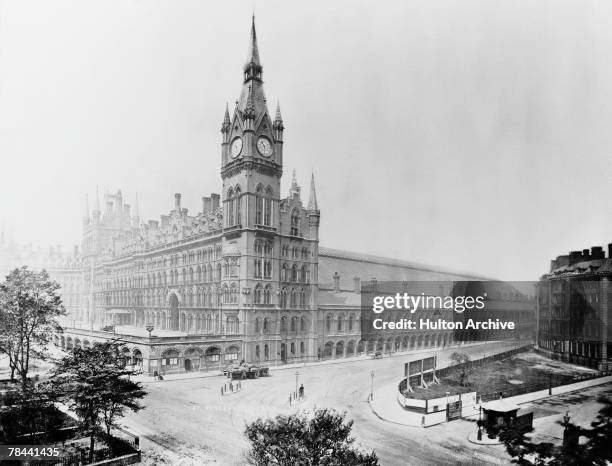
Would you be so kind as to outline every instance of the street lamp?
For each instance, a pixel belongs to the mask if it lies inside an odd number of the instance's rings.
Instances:
[[[149,334],[149,338],[151,338],[151,332],[153,331],[154,327],[154,326],[150,324],[145,327]]]
[[[372,370],[370,371],[371,381],[371,385],[370,400],[373,400],[373,394],[374,376],[374,371]]]
[[[297,399],[298,387],[298,383],[299,371],[296,371],[295,374],[296,378],[295,391],[295,396]]]

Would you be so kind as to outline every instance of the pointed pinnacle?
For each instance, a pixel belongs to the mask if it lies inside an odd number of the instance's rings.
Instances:
[[[226,101],[226,106],[224,118],[224,123],[230,123],[230,118],[228,104]]]
[[[134,217],[139,217],[139,205],[138,194],[136,191],[135,200],[135,204]]]
[[[88,194],[86,194],[85,197],[85,209],[84,218],[89,218],[89,209]]]
[[[256,65],[260,65],[260,61],[257,43],[256,31],[255,26],[255,17],[253,13],[252,20],[251,36],[250,38],[249,49],[247,59],[247,63],[255,63]]]
[[[319,210],[316,195],[314,173],[312,173],[311,180],[310,194],[309,201],[307,209],[311,211],[315,211]]]
[[[280,109],[280,105],[278,101],[277,100],[277,104],[275,116],[275,122],[282,122],[282,118]]]
[[[96,199],[95,210],[99,212],[100,210],[99,190],[99,189],[97,184],[96,189]]]

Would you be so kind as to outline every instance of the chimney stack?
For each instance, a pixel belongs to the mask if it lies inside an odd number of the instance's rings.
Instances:
[[[573,265],[575,263],[580,261],[582,257],[582,255],[581,251],[570,251],[569,258],[569,265]]]
[[[219,208],[220,200],[220,195],[215,193],[212,193],[211,195],[212,209],[211,209],[213,212],[217,210]]]
[[[591,248],[591,255],[592,259],[596,260],[599,259],[603,259],[605,258],[605,254],[602,247],[598,246],[595,246]]]
[[[175,193],[175,210],[180,213],[181,211],[181,194],[179,193]]]
[[[209,197],[202,197],[202,200],[203,212],[205,215],[211,212],[211,198]]]

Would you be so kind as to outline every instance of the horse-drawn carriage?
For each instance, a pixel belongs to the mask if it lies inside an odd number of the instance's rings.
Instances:
[[[239,365],[230,365],[225,368],[223,372],[224,376],[230,377],[232,381],[233,380],[237,380],[252,379],[263,376],[269,376],[269,368],[261,366],[245,363],[243,363]]]

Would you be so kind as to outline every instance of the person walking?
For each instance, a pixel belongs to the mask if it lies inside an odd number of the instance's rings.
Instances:
[[[299,388],[299,398],[302,399],[304,398],[304,386],[302,383]]]

